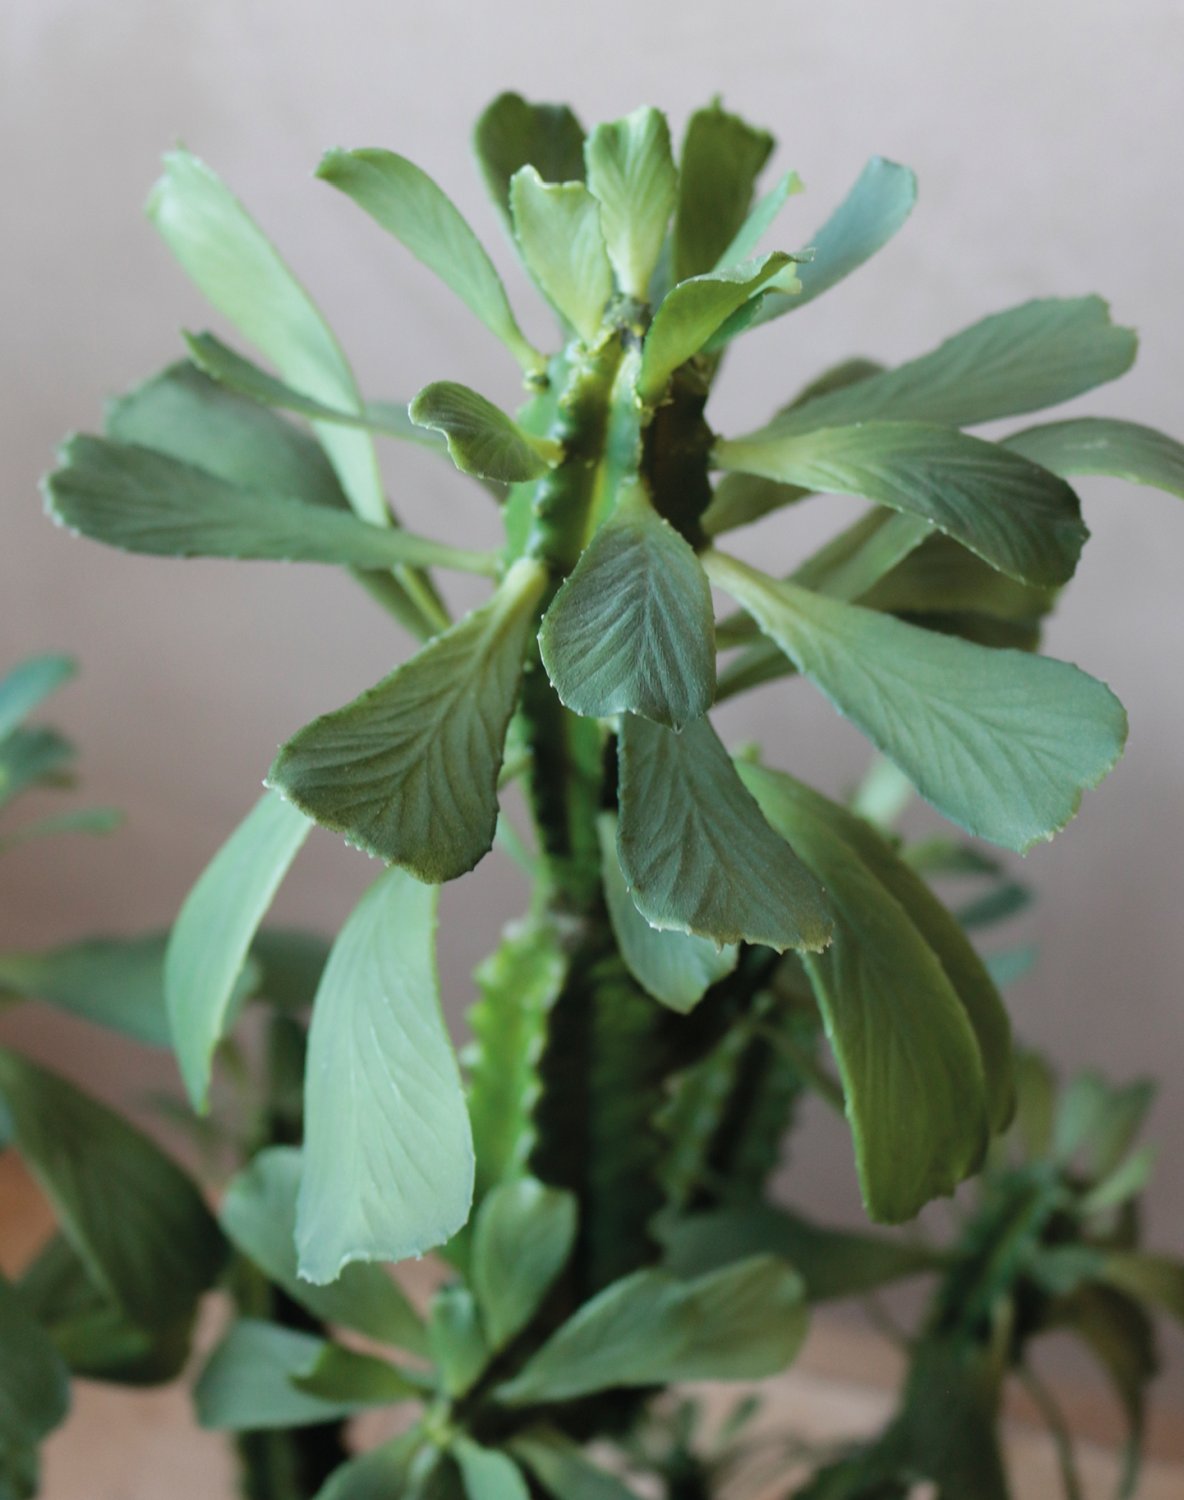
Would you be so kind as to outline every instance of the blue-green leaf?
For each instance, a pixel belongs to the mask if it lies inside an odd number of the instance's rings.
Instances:
[[[527,1326],[571,1254],[575,1242],[577,1206],[573,1195],[526,1177],[498,1185],[486,1196],[477,1215],[474,1228],[470,1277],[491,1351],[496,1354]]]
[[[169,1047],[171,1039],[164,998],[164,957],[168,933],[155,933],[131,939],[93,939],[40,953],[5,953],[0,956],[0,989],[42,1001],[155,1047]],[[256,981],[258,973],[244,971],[244,976]],[[233,999],[242,998],[242,984]]]
[[[0,739],[6,738],[40,703],[57,690],[75,674],[76,664],[72,658],[62,655],[42,655],[25,660],[10,670],[0,681]]]
[[[539,478],[563,457],[561,448],[549,439],[534,438],[480,394],[456,382],[440,381],[424,387],[409,405],[410,418],[417,426],[443,433],[452,462],[463,473],[504,483],[516,483]]]
[[[723,109],[718,101],[691,114],[684,136],[679,159],[678,195],[673,232],[673,277],[678,282],[715,268],[744,224],[756,180],[776,144],[772,136]],[[743,259],[752,250],[745,250],[734,259]]]
[[[585,150],[588,187],[600,205],[601,223],[608,254],[622,292],[641,301],[646,299],[650,278],[659,257],[677,192],[677,177],[666,119],[658,110],[644,106],[622,120],[598,125],[587,139]]]
[[[453,1399],[466,1395],[488,1367],[492,1352],[486,1337],[475,1297],[469,1288],[458,1282],[440,1288],[432,1298],[428,1329],[430,1347],[442,1390]]]
[[[1079,418],[1029,428],[1004,439],[1005,445],[1054,473],[1067,477],[1082,475],[1108,475],[1184,497],[1184,445],[1150,427],[1115,419]]]
[[[451,1450],[460,1468],[467,1500],[530,1500],[526,1480],[515,1462],[506,1453],[481,1446],[469,1439],[462,1437],[453,1444]]]
[[[547,298],[588,347],[596,343],[600,334],[603,314],[613,292],[613,275],[600,226],[599,205],[582,182],[547,183],[533,166],[526,166],[516,173],[509,187],[515,235],[528,271]]]
[[[526,165],[534,167],[545,183],[565,183],[584,179],[584,132],[577,118],[567,105],[530,103],[517,93],[507,92],[498,96],[480,116],[473,135],[478,162],[491,197],[510,224],[510,183],[515,174]]]
[[[769,192],[757,202],[739,227],[734,237],[709,269],[719,271],[732,267],[754,255],[762,238],[775,221],[786,201],[792,196],[803,191],[803,185],[797,173],[792,171],[783,175]]]
[[[557,1430],[535,1427],[513,1440],[512,1450],[554,1500],[637,1500],[635,1493],[620,1480],[593,1465],[577,1445]]]

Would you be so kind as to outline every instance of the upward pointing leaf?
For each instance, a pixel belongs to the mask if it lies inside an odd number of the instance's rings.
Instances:
[[[602,315],[613,293],[612,269],[603,240],[598,204],[582,182],[546,183],[533,166],[526,166],[516,173],[509,188],[514,232],[528,270],[541,290],[586,345],[592,346],[600,335]]]
[[[73,676],[77,668],[73,659],[62,655],[42,655],[25,660],[10,670],[0,681],[0,740],[15,728],[43,701]]]
[[[768,826],[706,717],[694,721],[678,734],[630,714],[622,720],[620,744],[620,818],[618,840],[619,861],[635,904],[652,926],[707,937],[720,944],[748,941],[778,949],[822,949],[830,939],[830,923],[822,890],[786,843]]]
[[[1030,428],[1004,439],[1006,446],[1059,475],[1108,475],[1157,488],[1184,498],[1184,445],[1150,427],[1114,419],[1080,418]]]
[[[547,439],[533,438],[488,400],[461,384],[446,381],[429,384],[415,397],[408,410],[415,425],[443,433],[451,458],[460,472],[508,484],[536,479],[547,473],[549,466],[562,458],[562,448]]]
[[[460,1470],[467,1500],[530,1500],[530,1493],[525,1479],[517,1464],[506,1453],[479,1445],[470,1439],[461,1437],[451,1448]]]
[[[965,829],[1018,852],[1054,835],[1076,813],[1083,789],[1096,785],[1119,758],[1126,735],[1126,714],[1108,687],[1070,665],[1017,651],[990,649],[936,633],[772,579],[721,553],[703,557],[711,579],[734,596],[778,646],[887,757],[899,766],[928,801]]]
[[[287,872],[312,828],[308,818],[273,794],[264,795],[219,851],[185,900],[169,941],[164,964],[165,997],[180,1071],[194,1108],[206,1108],[213,1055],[226,1027],[237,982],[257,930]]]
[[[640,484],[627,489],[610,519],[599,529],[545,614],[539,638],[542,660],[561,701],[575,712],[590,717],[605,717],[627,711],[679,728],[707,711],[714,693],[714,624],[709,585],[691,547],[653,507]]]
[[[314,1005],[306,1072],[304,1172],[298,1201],[297,1234],[300,1276],[321,1286],[335,1279],[348,1263],[360,1260],[399,1261],[442,1244],[466,1222],[472,1198],[474,1165],[471,1134],[457,1064],[442,1017],[434,949],[438,891],[392,869],[370,887],[335,941]]]
[[[323,158],[316,174],[348,195],[444,282],[504,344],[527,372],[542,368],[545,358],[523,337],[509,305],[502,282],[482,245],[454,204],[425,172],[400,155],[377,148],[351,151],[333,150]]]
[[[268,783],[316,821],[342,834],[350,842],[435,884],[469,871],[491,846],[497,818],[497,782],[506,730],[516,702],[526,643],[546,577],[541,565],[525,559],[515,564],[490,600],[427,645],[417,655],[351,703],[305,727],[282,747],[268,775]]]
[[[710,269],[717,271],[729,268],[754,255],[761,239],[771,227],[788,198],[803,191],[803,185],[796,172],[788,172],[782,176],[771,190],[755,205],[739,227],[735,235]]]
[[[493,201],[510,222],[510,181],[520,169],[530,164],[545,183],[566,183],[584,179],[584,130],[568,105],[530,104],[518,94],[507,91],[494,100],[481,115],[475,128],[474,141],[478,162]]]
[[[659,258],[677,191],[677,177],[666,118],[654,108],[643,107],[621,120],[597,126],[587,140],[585,151],[588,187],[600,204],[602,227],[607,250],[622,291],[639,300],[646,300],[650,277]]]
[[[775,145],[773,137],[723,109],[717,100],[711,106],[695,111],[689,119],[680,154],[677,204],[673,235],[674,280],[681,281],[713,269],[744,222],[757,178]]]
[[[571,1254],[575,1242],[577,1206],[573,1194],[546,1186],[531,1177],[498,1184],[486,1197],[476,1216],[470,1276],[491,1353],[497,1353],[527,1326]]]

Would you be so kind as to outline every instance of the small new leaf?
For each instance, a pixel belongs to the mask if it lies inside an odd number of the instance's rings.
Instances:
[[[497,407],[476,392],[456,382],[435,382],[422,389],[409,406],[410,419],[419,427],[437,431],[444,435],[450,457],[461,473],[505,483],[515,483],[539,478],[562,458],[562,449],[551,440],[532,437]]]
[[[470,1275],[491,1352],[497,1353],[527,1326],[571,1254],[576,1235],[577,1207],[573,1194],[545,1186],[533,1178],[522,1178],[499,1185],[487,1195],[475,1219]]]
[[[595,344],[600,334],[602,315],[613,293],[613,274],[601,231],[599,206],[582,182],[547,183],[533,166],[524,166],[510,182],[510,201],[515,235],[528,271],[549,301],[589,347]]]
[[[677,177],[666,118],[654,108],[643,107],[620,121],[598,125],[588,137],[585,148],[588,187],[600,205],[601,223],[608,254],[622,292],[643,302],[647,296],[650,278],[659,257],[677,194]]]

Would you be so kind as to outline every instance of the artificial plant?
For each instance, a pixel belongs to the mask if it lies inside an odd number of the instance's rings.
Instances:
[[[503,94],[477,123],[478,163],[525,268],[559,319],[558,353],[540,351],[522,332],[495,267],[452,201],[409,160],[385,150],[331,151],[318,171],[451,288],[518,364],[527,394],[515,416],[458,382],[432,382],[408,405],[367,402],[323,317],[239,203],[197,157],[174,151],[149,204],[152,222],[214,306],[270,368],[211,333],[187,334],[188,357],[110,405],[104,435],[72,437],[44,490],[50,515],[67,528],[134,552],[329,563],[347,568],[420,648],[377,685],[292,735],[267,771],[267,790],[200,879],[178,918],[163,967],[170,1031],[191,1102],[206,1107],[215,1054],[237,1018],[236,986],[272,897],[317,822],[387,864],[334,941],[311,1009],[301,1143],[264,1151],[230,1187],[221,1217],[236,1247],[325,1325],[319,1333],[248,1318],[233,1326],[198,1382],[198,1413],[214,1426],[278,1429],[402,1401],[421,1411],[401,1436],[340,1468],[318,1492],[323,1500],[384,1496],[624,1495],[628,1482],[594,1465],[583,1445],[599,1436],[627,1451],[658,1389],[690,1379],[762,1377],[787,1365],[801,1340],[810,1288],[786,1245],[739,1233],[691,1275],[684,1255],[687,1226],[759,1205],[795,1100],[807,1081],[842,1101],[868,1215],[901,1223],[978,1171],[1016,1107],[1010,1025],[987,966],[890,834],[753,751],[731,756],[712,725],[711,707],[761,682],[798,675],[823,692],[936,809],[967,832],[1017,852],[1056,834],[1122,753],[1126,715],[1105,684],[1037,651],[1041,622],[1072,575],[1087,534],[1069,477],[1104,472],[1184,494],[1184,448],[1144,426],[1092,416],[1026,426],[990,442],[962,429],[1055,406],[1125,372],[1136,344],[1097,297],[1034,301],[992,316],[894,370],[858,358],[825,372],[752,430],[725,438],[710,425],[707,400],[732,340],[813,300],[860,266],[902,227],[916,195],[912,173],[878,157],[803,249],[760,251],[800,184],[791,172],[752,202],[773,139],[715,104],[691,116],[677,161],[664,116],[648,108],[585,133],[570,110]],[[434,957],[437,887],[468,872],[494,845],[505,786],[519,782],[532,818],[529,909],[481,969],[463,1071],[443,1023]],[[505,545],[488,552],[407,531],[390,508],[373,439],[419,442],[483,484],[505,520]],[[726,550],[725,533],[827,492],[863,497],[870,509],[817,553],[764,572]],[[959,1500],[972,1492],[928,1460],[906,1412],[874,1457],[820,1474],[815,1493],[888,1495],[926,1474]],[[384,1263],[435,1250],[453,1267],[423,1326],[394,1306]],[[999,1379],[978,1379],[980,1333],[953,1280],[961,1358],[973,1367],[949,1421],[993,1420]],[[488,600],[455,623],[432,577],[437,567],[490,578]],[[710,1470],[690,1463],[665,1474],[669,1497],[710,1494]],[[1041,1177],[1033,1236],[1077,1209]],[[395,1363],[328,1337],[352,1327],[410,1355]],[[976,1494],[1003,1494],[1002,1469],[983,1462]],[[991,1290],[988,1323],[1014,1288],[1006,1278]],[[712,589],[741,608],[716,620]]]

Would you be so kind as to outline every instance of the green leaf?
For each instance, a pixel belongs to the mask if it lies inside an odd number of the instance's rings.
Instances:
[[[679,729],[706,712],[715,692],[714,623],[710,589],[692,548],[653,507],[642,485],[634,484],[622,496],[612,516],[598,530],[547,610],[539,636],[540,652],[549,677],[563,704],[586,717],[607,717],[627,711]]]
[[[875,254],[895,235],[908,217],[916,200],[916,179],[910,170],[878,156],[870,159],[846,198],[809,242],[814,249],[814,260],[799,269],[800,290],[791,296],[769,296],[758,311],[752,323],[760,325],[809,302],[852,273]]]
[[[775,144],[773,137],[723,109],[718,101],[691,114],[680,151],[677,203],[673,234],[674,279],[679,282],[716,268],[745,222],[755,183]]]
[[[1056,1079],[1047,1061],[1034,1051],[1020,1050],[1015,1055],[1016,1103],[1015,1129],[1027,1158],[1037,1159],[1047,1156],[1051,1150],[1056,1099]]]
[[[480,1446],[470,1439],[461,1437],[452,1445],[451,1450],[460,1468],[467,1500],[529,1500],[529,1492],[525,1478],[515,1462],[506,1453]]]
[[[1033,427],[1004,439],[1006,446],[1060,476],[1101,475],[1118,477],[1135,484],[1148,485],[1184,498],[1184,445],[1150,427],[1115,419],[1081,418]]]
[[[928,521],[1007,575],[1034,584],[1061,584],[1071,577],[1088,532],[1081,521],[1078,499],[1064,481],[995,444],[926,423],[874,421],[863,425],[790,433],[763,440],[759,435],[716,443],[714,458],[722,465],[814,491],[854,494]]]
[[[1119,758],[1126,734],[1126,715],[1106,686],[1067,664],[1015,651],[992,650],[929,631],[771,579],[735,560],[713,552],[703,558],[711,579],[729,591],[788,656],[872,742],[907,774],[924,798],[969,832],[1021,852],[1040,839],[1049,839],[1075,815],[1083,789],[1096,785]]]
[[[513,1380],[494,1389],[500,1403],[512,1406],[569,1400],[601,1390],[701,1380],[740,1380],[760,1378],[780,1371],[793,1359],[805,1333],[806,1315],[800,1279],[786,1264],[770,1256],[758,1256],[690,1281],[680,1281],[660,1270],[642,1270],[613,1284],[579,1309],[528,1362]]]
[[[1113,1251],[1105,1256],[1102,1273],[1105,1280],[1126,1294],[1151,1307],[1161,1309],[1184,1324],[1184,1262],[1169,1256],[1140,1251]]]
[[[66,1418],[70,1403],[69,1374],[47,1333],[30,1314],[25,1299],[0,1275],[0,1479],[10,1450],[34,1447]]]
[[[784,484],[756,475],[737,472],[724,474],[715,486],[711,503],[700,519],[705,534],[712,537],[751,523],[774,511],[796,503],[810,495],[810,491],[799,486]]]
[[[658,110],[644,106],[622,120],[598,125],[587,139],[585,153],[588,187],[600,205],[601,223],[607,250],[622,292],[640,301],[646,300],[650,277],[658,261],[677,193],[677,177],[666,119]]]
[[[338,1467],[317,1493],[313,1500],[397,1500],[412,1492],[406,1487],[413,1461],[420,1451],[424,1440],[422,1432],[416,1427],[390,1441]]]
[[[165,1327],[190,1313],[199,1295],[211,1285],[222,1264],[225,1244],[196,1187],[154,1144],[122,1119],[63,1080],[6,1049],[0,1052],[0,1104],[11,1123],[11,1133],[24,1161],[52,1203],[62,1229],[94,1280],[136,1321],[149,1328]]]
[[[622,720],[620,743],[620,819],[618,837],[620,867],[639,911],[653,927],[695,934],[721,944],[748,941],[776,948],[824,948],[832,930],[822,891],[790,847],[769,828],[706,717],[692,722],[679,734],[630,714]]]
[[[546,1186],[532,1178],[522,1178],[496,1186],[484,1200],[475,1220],[470,1276],[491,1351],[497,1353],[526,1328],[570,1256],[575,1242],[577,1207],[573,1194]]]
[[[689,1013],[712,985],[733,971],[739,959],[739,948],[734,944],[718,945],[709,939],[652,927],[633,903],[617,854],[616,818],[608,812],[598,820],[601,846],[603,887],[610,921],[621,955],[633,978],[650,994],[679,1013]]]
[[[309,296],[237,200],[206,165],[183,149],[167,154],[164,174],[149,197],[148,213],[180,263],[210,302],[273,362],[285,382],[334,409],[358,412],[362,404],[354,376],[338,343]],[[370,436],[332,424],[317,424],[318,435],[357,514],[373,523],[387,525],[390,517]]]
[[[66,768],[75,757],[74,747],[57,731],[42,727],[28,728],[23,726],[10,731],[0,743],[0,809],[27,788],[34,785],[65,786],[71,783]]]
[[[864,1202],[872,1219],[897,1223],[912,1217],[931,1198],[951,1191],[980,1164],[989,1133],[984,1068],[976,1037],[950,977],[901,902],[864,862],[861,849],[850,842],[851,827],[825,812],[788,777],[749,765],[740,765],[740,775],[774,828],[793,843],[824,889],[836,923],[832,943],[824,954],[803,957],[841,1077]]]
[[[524,652],[546,576],[538,562],[519,560],[490,599],[353,702],[305,727],[282,747],[268,775],[268,783],[315,821],[342,834],[347,841],[436,884],[471,870],[492,845],[497,816],[497,784],[506,731],[518,695]]]
[[[132,939],[93,939],[40,953],[6,953],[0,956],[0,988],[45,1002],[151,1046],[169,1047],[171,1039],[164,999],[164,957],[168,934],[155,933]],[[241,983],[232,999],[242,999]]]
[[[1056,599],[1056,589],[1025,585],[996,571],[953,539],[940,533],[928,532],[915,546],[872,581],[866,572],[858,581],[871,585],[839,597],[858,598],[863,605],[890,613],[923,614],[976,613],[1004,620],[1021,622],[1040,619],[1051,611]],[[896,526],[907,523],[907,518],[899,514],[891,518]],[[815,586],[811,579],[801,577],[795,580],[809,587]]]
[[[943,342],[937,349],[903,365],[823,394],[777,414],[762,432],[762,436],[875,420],[919,420],[957,428],[1058,404],[1123,374],[1134,360],[1137,342],[1133,331],[1112,325],[1107,304],[1098,297],[1035,300],[990,316]],[[799,273],[804,289],[797,302],[806,298],[810,275],[817,270],[821,256]]]
[[[514,232],[528,271],[549,301],[590,348],[600,338],[602,316],[613,293],[613,275],[601,231],[599,205],[582,182],[547,183],[533,166],[525,166],[511,179],[510,194]]]
[[[242,1319],[234,1323],[204,1366],[193,1392],[198,1421],[203,1428],[230,1431],[253,1431],[290,1428],[338,1421],[372,1405],[389,1403],[389,1394],[377,1399],[328,1399],[305,1392],[294,1383],[294,1378],[311,1372],[329,1346],[325,1340],[306,1333],[252,1319]]]
[[[935,1480],[939,1494],[955,1500],[1008,1500],[1009,1492],[997,1435],[1000,1377],[990,1353],[973,1342],[948,1338],[923,1339],[914,1353],[905,1396],[905,1405],[896,1428],[907,1446],[908,1469]]]
[[[412,1400],[421,1401],[423,1397],[423,1379],[410,1379],[386,1359],[332,1343],[326,1343],[310,1364],[290,1377],[293,1385],[299,1390],[322,1401],[353,1403],[357,1409]]]
[[[452,462],[463,473],[504,483],[515,483],[541,478],[562,455],[562,450],[550,440],[533,437],[478,393],[456,382],[440,381],[424,387],[409,405],[410,418],[416,425],[443,433]]]
[[[758,259],[745,260],[738,265],[679,282],[660,303],[644,341],[638,393],[642,400],[651,404],[659,399],[675,369],[703,349],[729,318],[777,278],[784,282],[782,274],[793,258],[779,251]]]
[[[532,1428],[511,1442],[512,1451],[532,1473],[542,1487],[557,1500],[636,1500],[635,1494],[618,1479],[605,1473],[587,1460],[578,1446],[558,1431],[544,1428]]]
[[[372,1338],[422,1355],[428,1351],[424,1326],[394,1279],[383,1268],[365,1264],[349,1265],[331,1284],[319,1286],[302,1279],[298,1273],[295,1234],[302,1154],[296,1148],[274,1147],[262,1152],[228,1184],[220,1209],[221,1226],[232,1243],[291,1298],[324,1323],[352,1328]]]
[[[510,308],[502,282],[482,245],[454,204],[427,174],[402,156],[381,149],[331,150],[318,166],[317,175],[350,197],[456,294],[528,371],[540,370],[546,361],[523,336]]]
[[[510,224],[510,183],[515,174],[526,165],[533,166],[545,183],[566,183],[584,179],[584,131],[573,111],[565,104],[532,104],[513,91],[500,94],[481,114],[474,131],[474,144],[478,162],[491,198]]]
[[[1128,1156],[1090,1189],[1080,1200],[1079,1209],[1086,1216],[1107,1212],[1120,1206],[1144,1191],[1152,1175],[1156,1153],[1153,1146],[1145,1146]]]
[[[709,269],[720,271],[736,265],[755,254],[760,241],[776,219],[785,203],[792,196],[803,191],[803,185],[797,173],[792,171],[783,175],[774,186],[751,210],[738,229],[734,237]]]
[[[14,848],[43,838],[82,833],[102,836],[113,831],[121,825],[124,816],[115,808],[85,808],[65,813],[52,815],[26,823],[0,838],[0,853],[6,853]]]
[[[234,1012],[233,997],[255,933],[310,830],[310,821],[272,792],[264,795],[211,861],[187,897],[172,932],[165,957],[165,995],[177,1060],[191,1101],[198,1110],[206,1109],[213,1055]]]
[[[370,887],[335,941],[314,1005],[306,1068],[304,1169],[296,1213],[300,1277],[320,1285],[334,1280],[348,1263],[359,1260],[397,1261],[443,1244],[467,1219],[473,1191],[473,1151],[457,1064],[442,1018],[434,949],[437,891],[391,869]]]
[[[451,1398],[461,1398],[470,1390],[488,1366],[492,1352],[485,1337],[476,1300],[467,1286],[453,1284],[439,1288],[432,1300],[428,1330],[431,1351],[443,1391]]]
[[[76,664],[72,658],[61,655],[42,655],[25,660],[10,670],[0,681],[0,741],[7,736],[44,700],[56,691],[76,673]]]

